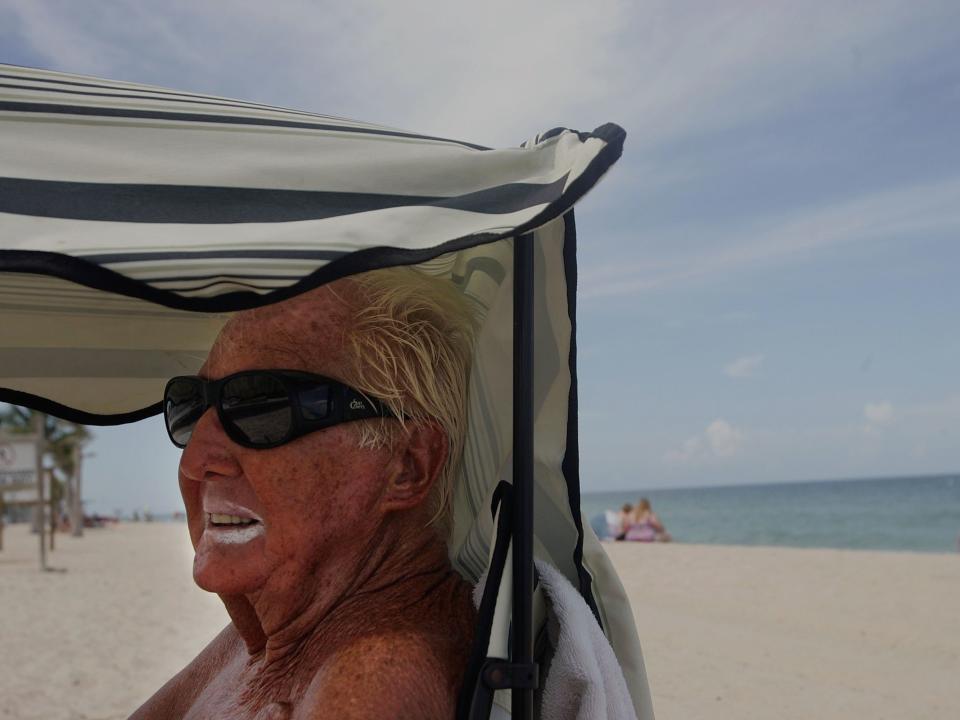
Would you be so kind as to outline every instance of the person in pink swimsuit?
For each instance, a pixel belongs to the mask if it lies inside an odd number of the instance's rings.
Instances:
[[[638,504],[630,515],[627,520],[624,540],[642,542],[669,542],[672,538],[658,517],[652,510],[650,501],[646,498],[641,498]]]

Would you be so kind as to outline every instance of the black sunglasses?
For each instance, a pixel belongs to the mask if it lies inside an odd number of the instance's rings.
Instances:
[[[186,446],[196,425],[209,407],[213,406],[226,433],[233,441],[244,447],[262,449],[277,447],[309,433],[349,421],[379,417],[395,417],[383,403],[333,379],[304,372],[285,370],[252,370],[234,374],[217,380],[208,380],[195,376],[176,376],[166,384],[163,406],[166,428],[173,443],[182,449]]]

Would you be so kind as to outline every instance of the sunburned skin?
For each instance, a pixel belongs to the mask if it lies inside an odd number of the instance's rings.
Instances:
[[[423,423],[385,448],[358,448],[356,422],[337,425],[265,451],[241,447],[228,439],[214,411],[208,410],[198,423],[181,459],[179,477],[195,554],[193,573],[197,585],[221,596],[232,621],[200,655],[132,715],[136,719],[212,719],[303,720],[318,718],[425,720],[452,718],[475,622],[469,586],[450,566],[444,541],[428,525],[426,499],[446,460],[446,437],[437,423]],[[342,344],[352,287],[341,281],[289,301],[235,316],[219,336],[199,374],[213,379],[244,370],[272,368],[308,371],[351,382]]]

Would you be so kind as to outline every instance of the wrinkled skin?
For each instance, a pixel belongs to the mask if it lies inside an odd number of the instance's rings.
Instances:
[[[359,449],[355,424],[348,423],[316,432],[274,449],[253,451],[230,441],[211,408],[201,419],[181,457],[179,480],[195,552],[194,579],[201,588],[219,594],[233,620],[197,658],[134,713],[133,718],[221,718],[271,720],[319,718],[452,718],[475,620],[468,585],[450,567],[444,542],[427,526],[426,498],[446,459],[446,438],[438,425],[423,424],[383,449]],[[351,371],[342,349],[352,294],[349,281],[341,281],[286,302],[239,314],[223,329],[199,374],[212,379],[254,368],[305,370],[350,382]],[[258,518],[262,527],[246,541],[223,542],[223,529],[211,527],[208,513],[219,507],[240,508],[237,514]]]

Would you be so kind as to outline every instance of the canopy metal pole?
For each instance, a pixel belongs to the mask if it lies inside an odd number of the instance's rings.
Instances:
[[[513,563],[512,664],[527,665],[533,663],[532,614],[533,571],[533,359],[534,342],[533,309],[534,270],[533,255],[533,234],[514,238],[514,294],[513,377],[513,456],[512,555]],[[533,689],[514,687],[511,696],[512,720],[533,720]]]

